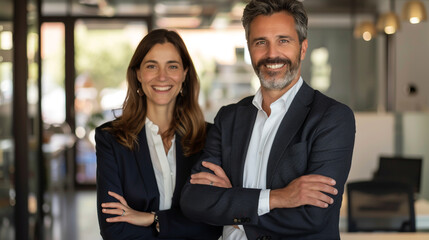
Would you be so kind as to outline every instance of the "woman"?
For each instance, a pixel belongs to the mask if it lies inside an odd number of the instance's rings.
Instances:
[[[161,238],[190,239],[194,238],[217,239],[221,233],[221,228],[194,222],[184,217],[180,209],[179,202],[182,188],[189,176],[193,164],[197,161],[204,144],[206,131],[206,124],[198,102],[199,84],[195,68],[183,41],[176,32],[161,29],[150,32],[139,44],[130,62],[127,72],[128,89],[126,98],[122,108],[122,115],[111,122],[106,123],[96,129],[97,177],[97,199],[98,216],[101,234],[104,239],[154,239]]]

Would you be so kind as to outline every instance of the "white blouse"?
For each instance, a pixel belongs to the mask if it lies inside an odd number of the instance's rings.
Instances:
[[[161,136],[159,133],[159,127],[147,118],[146,119],[145,127],[146,131],[146,135],[152,163],[155,175],[160,196],[159,210],[171,209],[172,199],[176,181],[176,155],[175,136],[173,136],[172,143],[167,155],[165,152],[164,147]]]

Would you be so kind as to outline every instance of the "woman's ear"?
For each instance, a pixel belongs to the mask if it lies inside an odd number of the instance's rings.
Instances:
[[[140,69],[136,69],[135,72],[136,72],[136,76],[139,82],[141,83],[142,81],[141,80],[140,73]]]
[[[186,76],[189,68],[186,68],[184,71],[184,75],[183,80],[184,78],[183,83],[186,79]]]

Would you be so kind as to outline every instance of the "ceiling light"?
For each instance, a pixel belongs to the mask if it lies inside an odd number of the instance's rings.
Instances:
[[[382,15],[381,16],[378,20],[377,24],[377,28],[381,31],[383,31],[387,34],[393,34],[400,29],[400,24],[399,17],[393,12],[389,12]]]
[[[421,1],[417,0],[412,0],[406,2],[402,10],[402,18],[406,20],[413,24],[416,24],[427,19],[427,16],[425,6]]]
[[[376,33],[377,33],[376,28],[372,22],[370,21],[365,21],[356,26],[356,27],[354,31],[354,36],[357,38],[362,38],[366,41],[370,41],[371,39],[375,37]]]

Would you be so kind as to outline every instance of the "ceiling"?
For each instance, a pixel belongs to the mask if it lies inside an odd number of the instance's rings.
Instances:
[[[65,16],[75,16],[79,17],[94,16],[106,16],[110,17],[115,16],[152,16],[154,20],[154,24],[164,28],[163,24],[170,25],[189,24],[189,28],[204,28],[211,27],[215,24],[236,24],[240,22],[243,7],[245,6],[247,0],[40,0],[42,3],[42,15],[47,17],[52,16],[58,17]],[[375,13],[380,0],[302,0],[309,15],[314,14],[351,14],[352,12],[363,13]],[[0,19],[12,19],[13,0],[2,1],[1,8],[6,11],[0,11]],[[37,0],[29,0],[30,5],[36,4]]]

